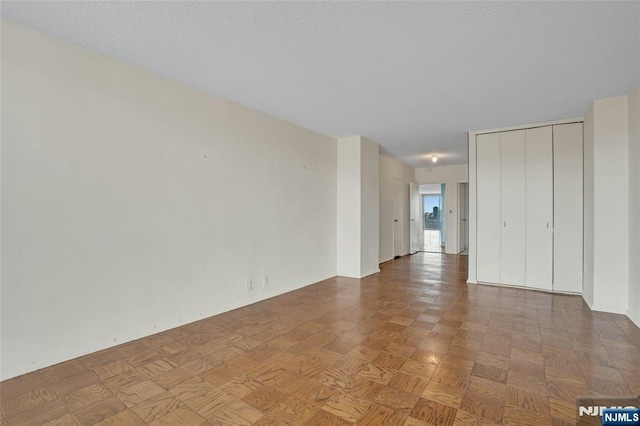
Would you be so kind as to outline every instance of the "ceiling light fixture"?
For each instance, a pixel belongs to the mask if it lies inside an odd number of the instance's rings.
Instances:
[[[431,157],[431,161],[434,163],[436,163],[438,160],[438,156],[435,154],[434,153]]]

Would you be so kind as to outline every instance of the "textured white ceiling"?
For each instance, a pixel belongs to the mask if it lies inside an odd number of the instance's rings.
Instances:
[[[338,137],[360,134],[380,143],[383,151],[412,166],[428,166],[431,153],[439,153],[441,165],[466,163],[466,131],[581,116],[593,98],[622,94],[640,82],[640,2],[114,2],[1,2],[1,13],[4,17],[110,56],[323,133]]]

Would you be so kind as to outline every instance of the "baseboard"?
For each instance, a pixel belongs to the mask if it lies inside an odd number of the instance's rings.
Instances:
[[[158,327],[158,324],[151,323],[146,329],[121,337],[117,342],[101,340],[80,350],[74,349],[62,355],[39,360],[27,366],[23,365],[9,369],[3,368],[0,377],[0,381],[6,380],[44,368],[101,351],[124,345],[137,340],[190,324],[260,302],[334,278],[336,275],[312,278],[313,282],[304,281],[299,285],[291,285],[277,289],[267,294],[262,294],[251,300],[235,300],[220,306],[213,310],[204,312],[189,318],[170,322]]]

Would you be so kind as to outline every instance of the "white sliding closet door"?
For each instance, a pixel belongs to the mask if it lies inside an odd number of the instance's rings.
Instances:
[[[553,289],[558,291],[575,292],[581,292],[583,283],[583,261],[582,256],[583,248],[583,123],[573,123],[553,126],[554,188],[554,278]]]
[[[501,166],[501,218],[502,222],[501,243],[501,257],[500,282],[509,285],[525,286],[525,132],[521,130],[502,132],[500,136]]]
[[[553,279],[553,163],[552,130],[551,126],[526,129],[526,279],[525,283],[526,287],[551,290]]]
[[[478,281],[494,283],[500,283],[500,254],[501,250],[500,243],[501,236],[500,213],[501,200],[500,189],[500,133],[478,135],[476,139],[476,152],[477,176],[476,180],[477,188],[476,192],[477,200],[477,265],[476,272]]]

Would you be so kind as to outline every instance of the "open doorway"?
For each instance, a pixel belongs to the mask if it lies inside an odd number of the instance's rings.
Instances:
[[[445,199],[446,193],[445,183],[440,184],[421,184],[419,189],[422,199],[423,215],[422,219],[423,223],[423,238],[421,251],[432,252],[444,252],[446,238],[445,225]]]

